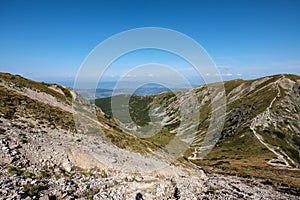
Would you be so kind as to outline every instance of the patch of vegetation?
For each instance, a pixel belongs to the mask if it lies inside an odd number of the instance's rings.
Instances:
[[[300,78],[300,76],[299,76],[292,74],[284,74],[284,76],[294,81],[298,81]]]
[[[108,97],[104,98],[99,98],[94,101],[95,105],[99,107],[105,114],[111,117],[112,117],[111,104],[111,97]]]
[[[23,176],[27,178],[31,178],[35,177],[35,174],[31,173],[32,172],[25,171],[23,174]]]
[[[157,149],[157,146],[156,146],[150,142],[139,138],[134,137],[126,133],[116,131],[112,131],[110,130],[108,131],[104,131],[105,134],[110,140],[113,144],[120,148],[129,150],[134,152],[143,153],[149,152],[149,148],[150,150],[152,149],[153,150]]]
[[[163,127],[166,128],[169,130],[173,130],[180,126],[180,121],[179,120],[174,123],[168,124]]]
[[[21,133],[19,138],[19,142],[22,143],[27,143],[26,136],[24,133]]]
[[[227,80],[224,84],[226,95],[227,95],[234,89],[243,83],[249,82],[241,79],[235,79],[237,80],[228,81]]]
[[[289,154],[292,158],[292,159],[298,162],[299,164],[300,162],[300,156],[298,151],[294,149],[290,148],[287,148],[288,155]]]
[[[211,166],[219,166],[225,164],[230,164],[230,162],[228,161],[220,161],[216,163]]]
[[[13,166],[8,166],[7,169],[10,174],[19,176],[24,172],[22,170]]]
[[[34,196],[38,195],[39,189],[40,191],[40,186],[31,184],[25,184],[23,187],[23,192],[32,197],[33,196]]]
[[[295,134],[292,139],[296,145],[300,148],[300,137],[296,136]]]
[[[175,134],[174,133],[170,133],[169,129],[165,127],[161,129],[158,133],[151,137],[147,138],[144,139],[148,141],[149,141],[157,146],[161,147],[165,147],[166,145],[170,143],[170,142],[175,136]]]
[[[149,105],[153,100],[153,96],[139,96],[133,95],[130,97],[129,104],[129,112],[132,119],[136,124],[140,126],[144,126],[148,124],[151,120],[149,116],[149,109],[150,109]]]
[[[272,132],[278,137],[278,138],[283,139],[285,138],[285,134],[281,133],[283,132],[277,131]]]
[[[6,131],[6,130],[0,127],[0,134],[4,134]]]
[[[268,140],[268,143],[274,146],[280,147],[283,151],[297,163],[299,164],[300,163],[300,159],[298,150],[293,146],[290,145],[290,142],[291,144],[293,140],[291,139],[289,135],[284,134],[284,137],[278,137],[278,131],[271,130],[269,131],[260,132],[260,133],[267,142]],[[277,135],[276,133],[277,131]],[[283,134],[282,132],[281,134]],[[292,164],[291,162],[290,164]]]
[[[95,101],[95,105],[101,108],[102,111],[107,115],[111,117],[116,117],[123,122],[125,122],[129,120],[127,115],[123,115],[129,112],[131,118],[136,124],[140,126],[144,126],[146,125],[151,121],[149,115],[149,105],[153,100],[153,96],[148,96],[126,95],[118,95],[118,96],[96,99]],[[114,106],[113,111],[112,113],[112,106]],[[112,116],[115,115],[117,116]]]
[[[41,178],[49,178],[50,176],[51,175],[47,172],[45,171],[41,171],[39,172],[38,172],[37,176]]]
[[[172,101],[176,100],[174,92],[167,92],[157,95],[142,96],[132,95],[119,95],[111,97],[104,98],[100,98],[95,100],[95,105],[100,107],[103,112],[110,117],[114,117],[118,118],[121,122],[130,122],[127,115],[123,114],[129,112],[131,118],[136,124],[140,126],[144,126],[148,124],[151,120],[149,116],[149,110],[153,104],[159,104],[165,107]],[[112,113],[112,102],[114,107]]]
[[[275,155],[267,149],[261,144],[250,130],[246,130],[243,132],[239,132],[233,137],[226,137],[219,143],[215,147],[203,160],[196,160],[192,162],[202,167],[209,172],[232,175],[248,178],[253,177],[266,179],[270,180],[271,184],[279,191],[294,194],[300,187],[300,182],[293,177],[300,177],[300,170],[289,170],[281,169],[268,165],[267,161],[271,160]],[[276,186],[283,183],[289,185],[283,191],[283,187]],[[296,151],[290,149],[290,156],[293,151],[295,157],[299,156]],[[270,132],[266,133],[271,137]],[[282,141],[277,136],[276,139]],[[282,174],[286,174],[283,178]]]

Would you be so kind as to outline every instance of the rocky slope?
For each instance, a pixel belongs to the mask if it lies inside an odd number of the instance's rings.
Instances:
[[[128,132],[130,127],[125,127],[93,105],[76,93],[68,88],[57,85],[35,82],[21,77],[8,74],[0,73],[0,189],[0,199],[143,199],[184,199],[297,199],[296,184],[292,185],[281,184],[281,189],[274,186],[272,177],[267,179],[253,176],[240,177],[210,173],[197,166],[186,159],[179,159],[173,163],[167,162],[166,154],[159,150],[167,140],[157,139],[155,135],[151,138],[140,139]],[[261,132],[259,123],[268,113],[254,116],[255,120],[249,120],[249,130],[254,129],[257,136],[252,132],[255,138],[261,138],[261,142],[268,139]],[[298,166],[294,164],[287,158],[294,159],[285,149],[280,150],[274,149],[286,162],[283,169],[294,169]],[[168,129],[176,131],[176,116],[173,123],[165,123]],[[288,143],[294,145],[294,134],[290,132],[290,135],[286,136]],[[275,100],[262,110],[272,113],[270,107],[277,104]],[[298,124],[292,121],[287,130],[297,130]],[[289,110],[294,104],[289,99],[283,99]],[[155,99],[156,103],[164,102],[167,98],[162,95]],[[191,156],[198,145],[194,144],[187,152]],[[276,144],[268,141],[270,148],[264,146],[270,153]],[[223,142],[232,135],[225,129]],[[265,164],[270,165],[275,163],[279,160],[271,160]],[[194,160],[197,165],[211,166],[206,163],[198,163]],[[146,118],[137,123],[147,123],[147,115]],[[150,111],[159,115],[159,109]],[[236,93],[232,89],[232,101]],[[140,113],[134,113],[138,121]],[[241,87],[240,91],[244,91],[242,86],[236,86],[235,88]],[[290,117],[294,118],[299,115],[295,114]],[[289,178],[295,174],[287,174]],[[283,186],[290,190],[282,190]],[[295,95],[288,93],[297,99]],[[174,98],[171,94],[168,98]],[[146,105],[153,101],[147,101]],[[268,117],[276,117],[269,114]],[[296,183],[300,180],[295,178]]]
[[[226,113],[212,120],[212,97],[223,94],[210,86],[201,86],[191,90],[197,96],[200,115],[197,119],[199,123],[197,129],[194,129],[190,135],[194,134],[193,141],[190,146],[185,152],[184,157],[211,172],[249,177],[267,178],[275,188],[281,191],[287,191],[298,194],[300,173],[299,168],[300,161],[299,157],[300,143],[299,105],[300,95],[300,77],[293,75],[276,75],[253,80],[238,80],[228,81],[224,83],[226,99]],[[151,116],[163,116],[157,121],[164,130],[151,137],[145,139],[163,147],[171,141],[175,134],[190,131],[189,122],[185,126],[177,122],[181,119],[179,109],[181,104],[189,98],[190,90],[172,93],[164,93],[157,95],[143,97],[133,96],[127,101],[125,96],[114,97],[113,101],[122,102],[129,102],[126,109],[130,110],[131,117],[136,120],[132,123],[120,118],[126,128],[130,130],[143,130],[143,126],[153,123]],[[225,122],[221,133],[217,136],[218,140],[213,149],[204,158],[200,155],[207,149],[206,136],[210,129],[210,123],[223,117]],[[111,98],[105,98],[94,101],[109,115],[113,114],[110,107]],[[121,104],[114,111],[114,117],[121,116],[125,106]],[[164,109],[156,110],[152,108],[159,103]],[[287,176],[278,176],[285,173]],[[150,114],[145,117],[144,113]]]

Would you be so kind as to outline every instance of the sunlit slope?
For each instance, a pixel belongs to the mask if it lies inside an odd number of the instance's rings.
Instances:
[[[228,81],[224,83],[226,94],[227,106],[227,111],[225,119],[225,124],[219,141],[210,153],[203,159],[198,159],[201,152],[202,144],[207,132],[211,119],[211,95],[208,86],[201,86],[193,89],[197,96],[200,107],[200,114],[198,127],[194,134],[196,134],[190,148],[185,152],[184,157],[189,160],[210,170],[218,171],[222,173],[231,173],[246,176],[256,176],[278,178],[277,174],[286,170],[288,174],[293,170],[291,177],[299,175],[300,155],[299,157],[300,144],[300,77],[295,75],[275,75],[254,80],[236,80]],[[171,141],[177,133],[185,131],[179,128],[180,122],[180,114],[178,97],[178,93],[167,92],[155,95],[141,97],[127,95],[115,97],[119,103],[118,107],[114,107],[116,115],[113,115],[110,105],[111,98],[96,99],[96,105],[109,115],[116,117],[121,109],[128,110],[133,121],[129,120],[124,122],[124,127],[128,130],[138,130],[143,131],[142,126],[151,124],[151,116],[164,116],[161,120],[161,128],[155,135],[144,139],[158,146],[163,147]],[[164,108],[162,113],[155,112],[150,108],[157,103]],[[122,102],[130,102],[126,107],[122,106]],[[298,182],[293,179],[288,178],[288,182]],[[187,91],[181,91],[179,93],[189,92]]]
[[[114,119],[106,115],[99,109],[94,106],[87,100],[82,97],[71,89],[60,85],[33,81],[17,75],[13,75],[5,73],[0,73],[0,115],[6,119],[10,119],[15,126],[22,123],[22,128],[31,127],[37,129],[47,128],[64,130],[70,133],[105,135],[104,139],[108,139],[118,147],[141,153],[146,152],[157,147],[148,142],[132,136],[121,129],[115,121]]]

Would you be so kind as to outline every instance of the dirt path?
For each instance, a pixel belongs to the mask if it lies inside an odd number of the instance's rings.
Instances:
[[[294,168],[289,164],[288,160],[292,163],[294,163],[294,161],[284,152],[279,148],[267,143],[268,142],[264,141],[264,138],[254,129],[262,123],[260,122],[266,120],[264,119],[269,119],[271,120],[270,114],[270,110],[276,100],[281,94],[279,86],[279,81],[285,78],[283,74],[283,76],[275,82],[277,91],[277,94],[271,102],[270,104],[264,112],[256,116],[251,124],[250,128],[253,132],[256,138],[267,148],[278,157],[269,161],[268,160],[268,164],[275,166],[277,166],[289,168]]]

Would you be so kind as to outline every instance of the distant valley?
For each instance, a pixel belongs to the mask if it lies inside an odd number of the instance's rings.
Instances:
[[[151,83],[145,84],[141,84],[138,82],[122,83],[123,87],[114,89],[116,82],[105,82],[99,84],[97,89],[80,89],[82,88],[76,89],[76,90],[79,94],[88,99],[101,98],[102,98],[119,95],[124,94],[134,94],[140,96],[155,95],[163,92],[167,92],[171,91],[171,89],[168,88],[162,85]],[[176,91],[183,90],[189,88],[176,87],[172,87],[172,91]],[[73,87],[73,85],[70,86]]]

